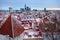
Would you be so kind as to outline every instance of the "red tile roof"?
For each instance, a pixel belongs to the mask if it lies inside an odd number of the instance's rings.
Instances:
[[[13,38],[14,37],[15,37],[21,34],[24,30],[24,28],[18,23],[17,22],[14,18],[12,22],[11,18],[12,20],[11,16],[12,15],[10,15],[5,22],[0,29],[0,34],[7,35],[8,35]]]

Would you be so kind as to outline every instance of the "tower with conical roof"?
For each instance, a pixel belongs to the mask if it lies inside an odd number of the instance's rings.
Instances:
[[[12,13],[13,12],[13,8],[11,7],[9,7],[9,13]]]

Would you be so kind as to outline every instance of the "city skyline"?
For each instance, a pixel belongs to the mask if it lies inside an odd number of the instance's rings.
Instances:
[[[14,9],[18,9],[19,11],[20,8],[24,8],[24,6],[25,4],[31,8],[32,9],[37,9],[50,8],[60,8],[60,3],[59,5],[60,1],[60,0],[0,0],[0,10],[6,10],[10,7],[12,7]]]

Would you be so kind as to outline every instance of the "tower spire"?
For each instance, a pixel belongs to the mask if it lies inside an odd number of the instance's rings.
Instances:
[[[27,7],[25,3],[25,7],[24,5],[25,9],[26,12],[26,7]]]

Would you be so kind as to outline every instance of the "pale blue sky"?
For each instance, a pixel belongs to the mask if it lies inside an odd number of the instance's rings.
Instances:
[[[5,10],[9,8],[7,7],[12,7],[14,9],[18,9],[23,8],[25,4],[33,9],[34,8],[38,8],[36,9],[41,8],[59,8],[60,6],[60,0],[0,0],[0,9],[4,9]]]

